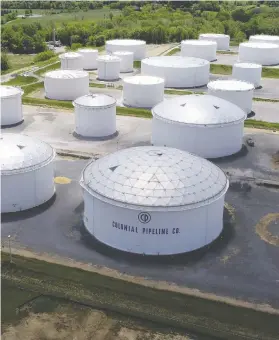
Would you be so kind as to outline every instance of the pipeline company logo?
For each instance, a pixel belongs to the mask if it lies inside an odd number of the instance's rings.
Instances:
[[[146,212],[142,212],[138,215],[138,219],[141,223],[146,224],[150,222],[151,218],[150,214]]]

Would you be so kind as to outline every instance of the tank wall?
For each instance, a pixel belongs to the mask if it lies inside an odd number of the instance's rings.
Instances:
[[[165,87],[182,88],[192,87],[196,87],[206,85],[209,81],[209,76],[210,64],[203,65],[196,67],[186,68],[182,68],[162,67],[158,66],[150,65],[142,61],[141,66],[141,74],[146,75],[154,76],[163,78],[165,81]]]
[[[199,38],[199,40],[215,41],[217,44],[217,50],[229,50],[230,46],[230,37],[223,36],[221,37],[207,37],[200,35]]]
[[[249,42],[253,42],[260,43],[258,42],[267,43],[273,43],[279,45],[279,41],[278,38],[273,40],[271,39],[266,40],[257,38],[258,37],[250,36],[249,41]]]
[[[237,124],[228,126],[220,127],[203,128],[186,126],[186,124],[174,124],[155,118],[152,121],[152,136],[151,143],[156,146],[165,146],[180,149],[195,154],[204,158],[216,158],[231,155],[239,151],[242,147],[244,122]]]
[[[44,85],[45,91],[45,96],[50,99],[61,100],[74,100],[81,96],[89,94],[89,74],[85,77],[79,78],[72,78],[68,79],[56,78],[45,77]]]
[[[111,81],[112,80],[118,80],[120,76],[120,61],[118,62],[110,62],[98,61],[98,79],[103,80]]]
[[[120,51],[124,51],[133,52],[134,54],[133,58],[137,61],[144,59],[146,56],[146,44],[138,45],[113,45],[107,42],[106,45],[106,52],[107,54],[111,54],[114,52]]]
[[[133,54],[128,54],[126,55],[116,55],[117,57],[121,59],[120,66],[120,72],[123,73],[133,72],[133,61],[134,59]]]
[[[194,57],[204,59],[209,61],[213,61],[217,59],[216,56],[217,45],[205,45],[207,46],[193,45],[185,44],[181,43],[181,56],[188,57]]]
[[[218,97],[226,100],[238,106],[245,112],[248,114],[252,111],[253,97],[254,92],[253,90],[247,91],[224,91],[208,89],[208,94],[212,96]]]
[[[83,58],[82,56],[79,58],[74,58],[70,59],[70,58],[61,59],[61,69],[66,70],[82,70],[83,68]]]
[[[238,67],[235,65],[233,66],[232,77],[235,79],[245,81],[251,83],[256,87],[259,87],[261,83],[262,68],[248,68]]]
[[[20,94],[17,95],[12,97],[5,98],[1,98],[1,125],[9,125],[18,123],[22,121],[23,120],[22,105],[22,99]]]
[[[240,44],[239,47],[239,51],[238,58],[240,62],[245,62],[256,63],[262,65],[274,65],[279,64],[279,44],[278,46],[271,49],[269,47],[268,49],[264,48],[251,48],[251,47]]]
[[[154,106],[164,100],[164,82],[152,85],[146,85],[134,84],[123,82],[123,104],[129,106],[135,107],[150,108]]]
[[[83,69],[88,70],[92,70],[97,69],[97,64],[98,52],[85,52],[85,53],[78,51],[83,57],[82,63]]]
[[[55,194],[54,177],[54,165],[53,162],[37,170],[24,173],[6,176],[5,175],[1,176],[1,188],[2,192],[1,203],[1,210],[3,213],[8,212],[14,212],[29,209],[41,205],[50,199]]]
[[[84,199],[85,203],[84,212],[84,224],[88,231],[97,239],[105,244],[120,250],[141,254],[160,255],[176,254],[191,251],[199,248],[209,243],[216,238],[221,233],[223,226],[223,211],[224,199],[223,197],[207,206],[187,211],[173,212],[148,212],[151,218],[150,222],[144,224],[139,221],[139,214],[147,211],[134,210],[122,208],[103,202],[91,196],[84,190]]]
[[[75,106],[75,132],[80,135],[86,137],[104,137],[112,135],[116,132],[116,106],[111,107],[107,108],[88,108],[86,109],[81,107]]]

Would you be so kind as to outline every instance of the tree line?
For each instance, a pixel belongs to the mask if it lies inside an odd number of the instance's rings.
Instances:
[[[191,2],[155,2],[151,3],[137,2],[130,3],[124,2],[116,2],[108,3],[111,9],[121,5],[122,10],[119,15],[111,12],[102,20],[96,22],[84,21],[74,21],[63,22],[56,27],[56,36],[64,45],[69,46],[76,44],[83,46],[103,46],[106,40],[121,38],[143,39],[148,43],[158,44],[172,42],[179,42],[184,39],[196,39],[199,34],[208,32],[229,34],[234,41],[242,42],[254,34],[266,34],[279,35],[279,3],[275,6],[269,2],[247,2],[247,6],[239,6],[239,2],[221,2],[211,1],[201,2],[197,1]],[[45,42],[52,39],[52,31],[55,24],[51,21],[47,26],[42,26],[39,21],[31,24],[24,23],[20,24],[11,23],[2,27],[2,49],[16,53],[37,53],[48,49]],[[54,6],[63,6],[66,2],[58,2],[54,1],[49,3]],[[45,2],[35,1],[31,3],[39,3],[43,7]],[[73,6],[79,3],[80,7],[84,2],[72,2]]]

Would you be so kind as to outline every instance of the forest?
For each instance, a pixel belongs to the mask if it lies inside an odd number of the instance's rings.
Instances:
[[[186,1],[166,2],[162,1],[146,2],[139,1],[133,2],[92,2],[81,1],[77,2],[61,1],[3,1],[1,15],[2,51],[23,54],[38,53],[47,50],[46,41],[52,40],[52,28],[56,28],[56,39],[60,40],[62,44],[69,46],[73,44],[80,46],[102,46],[107,39],[125,38],[142,39],[149,43],[159,44],[170,42],[179,42],[184,39],[196,39],[199,34],[208,32],[229,34],[232,40],[238,43],[243,41],[253,34],[266,34],[279,35],[279,3],[275,1],[250,1],[242,2],[232,1],[228,2],[222,1]],[[45,22],[39,19],[28,23],[28,19],[14,19],[16,11],[20,10],[29,11],[35,13],[37,9],[44,10]],[[101,10],[107,9],[99,20],[90,19],[85,14]],[[80,18],[76,19],[63,18],[63,13],[84,13]],[[59,21],[53,20],[59,12],[60,17]],[[6,20],[9,15],[11,20]]]

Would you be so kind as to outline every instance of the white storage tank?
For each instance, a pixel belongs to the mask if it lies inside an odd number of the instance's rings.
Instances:
[[[217,81],[212,81],[207,85],[208,89],[208,94],[227,100],[232,103],[240,107],[247,114],[251,113],[252,109],[252,103],[254,91],[255,88],[253,84],[245,82],[238,80],[215,80]]]
[[[267,43],[246,42],[239,44],[239,50],[238,59],[240,62],[244,62],[255,63],[266,66],[276,65],[279,64],[279,45],[275,44]]]
[[[22,97],[23,91],[17,87],[1,85],[0,88],[1,107],[0,122],[1,127],[9,126],[17,124],[23,122],[22,103]]]
[[[58,100],[74,100],[79,97],[84,95],[89,94],[89,76],[88,72],[84,71],[72,70],[57,70],[46,73],[44,82],[45,94],[46,98]]]
[[[97,62],[98,54],[98,50],[94,49],[79,49],[78,52],[80,54],[83,56],[82,65],[83,69],[88,70],[93,70],[97,69]]]
[[[244,121],[246,118],[246,113],[237,106],[223,99],[208,95],[186,95],[184,96],[179,96],[156,105],[152,110],[153,119],[152,122],[152,144],[156,146],[163,146],[172,147],[193,153],[204,158],[216,158],[231,155],[241,150],[242,144],[244,125]]]
[[[98,79],[101,80],[109,81],[118,80],[120,77],[120,68],[121,60],[119,57],[111,55],[102,55],[104,56],[99,56],[97,60],[98,66]]]
[[[126,73],[133,72],[133,66],[134,56],[133,52],[125,51],[116,51],[118,52],[113,52],[113,56],[114,55],[121,59],[120,68],[120,72],[122,73]]]
[[[210,64],[207,60],[196,58],[185,57],[179,56],[160,56],[156,57],[152,57],[142,60],[141,65],[141,74],[164,78],[165,82],[165,86],[172,88],[187,88],[203,86],[207,84],[209,80]]]
[[[252,42],[270,43],[276,44],[279,45],[279,36],[267,35],[254,35],[249,37],[249,41]]]
[[[74,52],[68,52],[60,55],[59,56],[61,63],[61,69],[64,70],[82,70],[83,68],[83,57],[81,54]]]
[[[199,36],[199,40],[204,40],[215,41],[217,44],[217,50],[229,50],[230,48],[230,36],[228,35],[222,34],[208,33],[206,34],[200,34]]]
[[[164,79],[156,77],[139,75],[138,76],[128,77],[123,79],[123,104],[127,106],[145,108],[150,108],[164,100]]]
[[[215,41],[201,40],[185,40],[181,42],[181,56],[186,57],[192,57],[204,59],[208,61],[214,61],[218,58],[216,58],[217,44]]]
[[[77,98],[73,103],[75,110],[75,134],[85,137],[113,137],[116,133],[116,100],[112,97],[107,95],[101,94],[90,94]]]
[[[84,201],[84,224],[86,229],[94,238],[111,247],[127,252],[148,255],[168,255],[189,252],[209,244],[219,236],[223,228],[223,220],[224,198],[229,185],[227,177],[222,170],[209,161],[180,150],[171,148],[145,146],[125,149],[109,155],[88,164],[83,171],[80,183],[83,189]]]
[[[112,40],[106,41],[106,53],[108,54],[112,54],[113,52],[120,51],[126,51],[133,52],[134,56],[134,60],[142,60],[146,55],[146,42],[141,40],[125,39],[115,39],[117,40]]]
[[[235,80],[240,80],[251,83],[256,87],[254,88],[258,88],[262,85],[261,84],[262,66],[258,64],[248,63],[236,63],[233,65],[232,76]]]
[[[54,166],[53,162],[55,155],[53,148],[49,145],[39,140],[20,134],[2,133],[0,140],[1,179],[1,212],[4,213],[16,212],[29,209],[40,205],[48,201],[55,194],[54,177]]]

